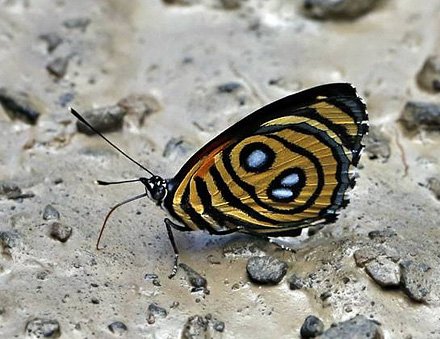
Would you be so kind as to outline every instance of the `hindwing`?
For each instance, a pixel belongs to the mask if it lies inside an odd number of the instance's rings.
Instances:
[[[173,179],[169,181],[169,192],[164,204],[173,216],[192,229],[218,230],[239,227],[242,231],[272,235],[288,235],[292,230],[322,222],[335,220],[337,210],[349,203],[344,197],[347,188],[354,185],[353,169],[358,163],[362,147],[361,140],[368,130],[368,118],[364,104],[350,84],[328,84],[297,93],[274,102],[254,112],[226,130],[194,154]]]

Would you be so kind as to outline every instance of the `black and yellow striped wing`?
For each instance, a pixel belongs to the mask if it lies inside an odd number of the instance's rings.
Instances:
[[[368,129],[368,118],[365,106],[350,84],[329,84],[310,89],[287,97],[265,106],[232,126],[202,148],[189,160],[169,183],[165,205],[173,216],[191,229],[219,230],[238,227],[241,231],[271,235],[287,235],[300,228],[322,222],[335,220],[337,210],[348,202],[344,197],[346,190],[354,185],[353,168],[358,163],[362,146],[361,141]]]

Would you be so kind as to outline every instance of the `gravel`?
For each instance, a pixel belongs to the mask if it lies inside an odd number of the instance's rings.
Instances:
[[[324,332],[320,339],[367,339],[365,338],[374,339],[383,339],[384,337],[381,329],[377,322],[367,319],[364,315],[359,315],[351,319],[337,324]]]
[[[40,115],[39,108],[38,109],[35,102],[38,101],[29,95],[29,94],[22,91],[17,91],[4,88],[0,88],[0,103],[8,115],[12,120],[18,119],[29,124],[34,125],[36,124]]]
[[[35,318],[27,323],[25,330],[28,337],[37,338],[59,338],[61,335],[60,325],[59,325],[58,321],[49,319]]]
[[[387,258],[379,257],[374,260],[366,264],[365,268],[367,272],[373,279],[378,284],[383,287],[394,287],[399,286],[400,278],[400,274],[399,265]]]
[[[427,58],[417,76],[417,81],[420,87],[425,90],[429,92],[440,92],[440,56],[436,55],[432,55]]]
[[[416,102],[410,101],[405,106],[401,115],[400,120],[404,127],[409,131],[416,131],[421,130],[434,131],[440,131],[440,105],[435,103],[420,102]]]
[[[287,264],[284,262],[272,257],[268,256],[260,256],[256,257],[253,257],[249,259],[246,266],[248,275],[253,282],[261,284],[278,284],[283,278],[287,272]]]
[[[83,112],[82,115],[94,128],[101,132],[109,132],[121,130],[123,126],[124,117],[126,113],[124,109],[117,105],[114,106],[104,107],[90,110]],[[79,132],[89,135],[94,135],[95,133],[81,122],[77,120],[77,127]]]
[[[314,316],[311,315],[306,318],[302,326],[301,327],[300,332],[301,338],[314,338],[320,335],[324,332],[324,325],[322,321],[318,318]]]

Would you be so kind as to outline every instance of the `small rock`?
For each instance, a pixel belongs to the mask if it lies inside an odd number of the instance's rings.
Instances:
[[[409,131],[423,130],[432,131],[440,131],[440,106],[439,104],[423,102],[407,102],[401,115],[400,120],[403,126]]]
[[[101,132],[109,132],[116,131],[122,129],[124,117],[126,112],[120,106],[116,105],[117,106],[104,107],[86,111],[83,114],[84,118],[96,129]],[[79,132],[89,135],[94,135],[95,133],[89,128],[81,122],[77,120],[77,128]]]
[[[150,95],[131,95],[122,99],[117,103],[129,116],[132,115],[137,117],[139,125],[143,126],[146,117],[151,114],[159,111],[162,107],[158,100],[154,96]]]
[[[308,0],[304,0],[303,6],[306,14],[314,18],[323,19],[355,19],[365,14],[373,9],[380,0]]]
[[[213,329],[218,332],[224,332],[225,327],[225,323],[221,321],[216,321],[213,325]]]
[[[40,115],[39,111],[34,103],[35,99],[30,97],[27,93],[19,91],[15,91],[4,88],[0,88],[0,103],[3,107],[5,111],[12,120],[17,119],[21,120],[32,125],[35,125]]]
[[[221,4],[224,9],[231,10],[237,9],[240,7],[243,0],[220,0]]]
[[[206,287],[207,283],[207,280],[187,265],[183,263],[180,263],[179,266],[180,267],[186,272],[187,279],[192,286],[196,288]]]
[[[153,285],[157,286],[161,286],[159,276],[155,274],[145,274],[144,279],[148,281],[152,281]]]
[[[16,184],[7,182],[0,182],[0,196],[6,196],[7,199],[16,199],[22,195],[22,191],[21,190]]]
[[[168,142],[165,147],[163,152],[163,156],[166,158],[173,160],[178,158],[182,158],[187,157],[189,153],[193,150],[193,148],[181,138],[176,138],[172,137]]]
[[[394,287],[399,285],[400,279],[400,273],[399,266],[388,258],[379,257],[374,260],[366,264],[365,267],[367,272],[380,286],[385,287]]]
[[[71,18],[73,19],[68,19],[63,22],[64,27],[68,28],[69,29],[79,29],[83,31],[85,31],[91,21],[87,18]]]
[[[241,88],[242,88],[242,85],[240,83],[236,82],[229,82],[218,86],[217,88],[220,93],[231,93],[236,91]]]
[[[9,259],[13,258],[12,257],[11,250],[12,249],[18,245],[19,241],[19,236],[18,234],[14,232],[3,231],[1,232],[0,233],[0,246],[1,254],[5,256]]]
[[[428,278],[427,271],[428,273],[429,267],[426,265],[420,264],[407,260],[400,263],[401,278],[400,283],[403,290],[412,300],[419,302],[423,302],[426,298],[430,292],[431,288]]]
[[[198,315],[189,317],[186,323],[182,332],[181,339],[203,339],[210,338],[209,336],[208,327],[209,321],[202,317]]]
[[[115,321],[109,325],[108,326],[109,331],[114,334],[119,335],[123,335],[123,333],[127,331],[127,327],[124,323],[119,321]]]
[[[300,289],[304,287],[304,284],[302,280],[294,274],[290,277],[289,282],[289,288],[292,290],[296,290]]]
[[[323,302],[324,301],[331,297],[332,295],[333,294],[329,291],[325,291],[327,292],[323,292],[320,296],[320,298]]]
[[[60,216],[60,214],[52,205],[48,204],[45,208],[43,212],[43,219],[46,220],[59,220]]]
[[[25,329],[27,336],[35,338],[59,338],[61,335],[60,326],[58,322],[59,321],[47,319],[35,318],[27,323]]]
[[[440,200],[440,180],[437,178],[429,178],[427,181],[427,185],[428,189],[432,192],[437,199]]]
[[[417,80],[420,87],[425,90],[431,92],[440,92],[440,56],[436,55],[427,58],[422,68],[419,72],[417,76]]]
[[[51,61],[46,67],[49,72],[53,75],[58,78],[63,78],[65,75],[67,71],[68,66],[70,57],[68,56],[64,56],[66,57],[58,57]]]
[[[72,233],[72,228],[69,226],[62,224],[58,222],[54,222],[51,226],[50,235],[53,239],[58,240],[63,243],[67,241],[70,237]]]
[[[376,230],[368,233],[368,235],[370,239],[382,242],[386,241],[389,238],[393,237],[397,235],[397,233],[391,230],[386,230],[378,231],[380,230]]]
[[[390,156],[391,152],[390,145],[390,138],[383,133],[379,128],[374,126],[370,126],[369,134],[365,136],[364,140],[366,145],[365,150],[367,153],[370,160],[380,159],[384,162],[386,162]]]
[[[324,325],[322,321],[318,318],[314,316],[308,316],[301,327],[300,332],[301,338],[314,338],[322,334],[324,330]]]
[[[277,284],[280,282],[287,272],[287,264],[275,258],[268,256],[263,256],[261,257],[253,257],[249,259],[246,266],[248,274],[252,281],[262,284]]]
[[[46,42],[47,46],[47,50],[50,54],[51,53],[63,42],[63,40],[56,32],[53,32],[49,33],[40,35],[40,39]]]
[[[154,324],[156,320],[156,318],[163,318],[167,317],[168,313],[167,312],[164,308],[157,306],[157,304],[153,303],[151,303],[148,308],[147,315],[147,322],[150,324]]]
[[[384,337],[379,325],[374,321],[368,319],[362,315],[357,316],[344,322],[337,324],[333,327],[324,332],[320,339],[367,339],[365,338],[374,339],[383,339]]]

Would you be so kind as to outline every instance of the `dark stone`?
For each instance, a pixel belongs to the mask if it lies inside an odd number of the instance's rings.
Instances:
[[[116,131],[122,129],[124,117],[126,112],[120,106],[116,105],[117,106],[112,106],[100,108],[95,109],[86,111],[83,114],[84,118],[95,128],[102,133]],[[95,133],[89,128],[81,122],[77,120],[77,127],[79,132],[89,135],[94,135]]]
[[[157,304],[153,303],[151,303],[148,308],[147,315],[147,322],[150,324],[154,324],[156,320],[156,318],[163,318],[167,317],[168,313],[167,312],[164,308],[157,306]]]
[[[391,153],[390,144],[390,138],[383,133],[379,128],[380,127],[370,126],[369,134],[365,136],[364,140],[366,145],[365,150],[367,152],[368,156],[371,160],[379,159],[385,162],[389,159]]]
[[[43,212],[43,219],[46,220],[59,220],[60,216],[60,214],[52,205],[48,204],[45,208]]]
[[[35,318],[27,323],[25,331],[26,331],[27,335],[36,338],[59,338],[61,335],[60,325],[59,325],[58,321],[54,320],[38,318]]]
[[[425,90],[431,92],[440,92],[440,56],[434,55],[427,58],[417,76],[417,81],[420,87]]]
[[[400,273],[399,266],[388,258],[379,257],[374,260],[369,262],[365,266],[367,272],[373,279],[376,282],[383,287],[395,287],[399,285],[400,279]]]
[[[427,188],[433,193],[436,198],[436,199],[440,200],[440,180],[437,178],[429,178],[427,181]]]
[[[183,263],[180,263],[179,266],[180,267],[186,272],[187,279],[188,281],[193,287],[198,288],[206,287],[207,283],[207,280],[187,265]]]
[[[377,322],[368,319],[362,315],[357,316],[344,322],[339,323],[324,332],[320,339],[367,339],[365,338],[374,339],[383,339],[384,337],[379,325]]]
[[[430,131],[440,131],[440,105],[435,103],[419,102],[407,102],[401,115],[400,120],[403,126],[409,131],[425,130]]]
[[[137,117],[138,122],[140,126],[143,126],[145,121],[146,117],[153,113],[160,111],[162,107],[157,98],[151,95],[134,95],[134,94],[122,99],[117,104],[126,112],[128,116],[133,116]]]
[[[380,0],[337,0],[339,1],[331,0],[304,0],[303,6],[306,14],[314,18],[321,19],[339,19],[348,20],[355,19],[365,14],[373,9]]]
[[[324,325],[322,321],[318,318],[314,316],[308,316],[301,327],[300,332],[301,338],[314,338],[322,334],[324,330]]]
[[[213,325],[213,329],[218,332],[223,332],[225,328],[225,323],[221,321],[215,321]]]
[[[389,238],[393,237],[397,235],[397,233],[391,230],[386,230],[378,231],[380,230],[376,230],[368,233],[368,235],[370,239],[382,242],[386,241]]]
[[[327,292],[323,292],[320,296],[320,299],[323,301],[331,297],[332,295],[333,294],[329,291],[325,291]]]
[[[231,93],[236,91],[241,88],[242,88],[242,85],[240,83],[236,82],[229,82],[218,86],[217,88],[220,93]]]
[[[289,282],[289,288],[292,290],[296,290],[300,289],[304,287],[304,284],[302,280],[294,274],[290,277]]]
[[[72,228],[69,226],[62,224],[58,222],[54,222],[51,226],[50,232],[50,236],[54,239],[59,241],[63,243],[67,241],[70,237],[72,233]]]
[[[100,304],[100,300],[98,298],[94,297],[91,298],[91,303],[96,305],[99,304]]]
[[[0,246],[1,254],[5,256],[9,259],[11,259],[11,249],[12,249],[18,245],[19,241],[19,236],[17,233],[13,232],[5,231],[1,231],[0,234]]]
[[[16,184],[7,182],[0,182],[0,196],[6,196],[7,199],[15,199],[19,198],[22,194],[21,190]]]
[[[189,317],[186,323],[182,332],[181,339],[201,339],[210,338],[208,328],[209,321],[206,319],[198,315]]]
[[[155,274],[146,274],[144,277],[145,280],[150,281],[156,286],[161,286],[159,276]]]
[[[71,18],[73,19],[68,19],[63,22],[64,27],[68,28],[69,29],[79,29],[83,31],[85,31],[91,21],[87,18]]]
[[[0,103],[8,115],[12,120],[17,119],[21,120],[31,125],[35,125],[40,115],[40,114],[34,103],[34,99],[32,98],[26,93],[19,91],[14,91],[4,88],[0,88]]]
[[[257,283],[264,284],[278,284],[283,278],[287,272],[287,264],[275,258],[268,256],[263,256],[261,257],[253,257],[248,260],[246,268],[247,268],[247,272],[251,280]]]
[[[119,321],[116,321],[107,326],[109,330],[112,334],[121,335],[128,330],[127,327],[124,323]]]
[[[63,57],[58,57],[51,61],[46,67],[49,72],[53,75],[58,78],[63,78],[65,75],[67,71],[68,66],[70,57],[69,56],[65,56]]]
[[[47,46],[47,50],[50,54],[51,53],[63,42],[63,40],[56,32],[53,32],[49,33],[40,35],[40,39],[46,42]]]
[[[243,0],[220,0],[221,3],[224,9],[231,10],[237,9],[240,7]]]
[[[428,271],[430,270],[429,266],[407,260],[400,263],[400,268],[401,276],[400,283],[403,291],[413,300],[419,302],[425,301],[430,292],[431,288],[428,275]]]

